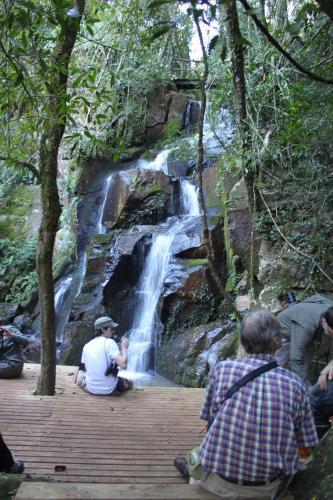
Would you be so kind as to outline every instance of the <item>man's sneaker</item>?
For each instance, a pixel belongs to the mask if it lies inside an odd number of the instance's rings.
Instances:
[[[180,456],[177,456],[174,461],[174,464],[177,469],[181,474],[188,483],[190,478],[188,470],[187,463],[186,459]]]
[[[23,472],[24,470],[24,462],[19,460],[15,460],[14,463],[10,469],[9,472],[10,473],[18,474]]]

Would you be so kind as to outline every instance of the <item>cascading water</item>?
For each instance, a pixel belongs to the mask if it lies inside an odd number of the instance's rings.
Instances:
[[[105,233],[107,228],[106,227],[103,223],[103,218],[107,197],[112,179],[113,175],[111,175],[105,180],[103,188],[103,203],[102,201],[97,228],[97,234],[103,234]]]
[[[160,332],[161,334],[162,326],[157,313],[157,307],[168,266],[169,260],[171,256],[170,249],[175,234],[162,234],[155,237],[151,249],[147,258],[145,267],[141,276],[137,292],[138,297],[138,301],[135,313],[135,318],[130,339],[128,371],[133,372],[146,372],[149,368],[152,349],[156,348],[156,341]]]
[[[180,179],[181,194],[182,214],[192,216],[200,216],[200,208],[198,198],[198,190],[191,182],[186,179]]]
[[[196,187],[187,179],[179,178],[181,204],[180,213],[176,219],[169,222],[168,227],[163,233],[155,236],[142,273],[137,291],[138,302],[135,310],[134,321],[129,338],[128,367],[126,373],[132,378],[136,378],[154,367],[155,354],[163,328],[158,312],[158,305],[167,271],[170,259],[172,255],[171,249],[173,241],[177,234],[184,232],[190,218],[200,217],[200,210],[197,191]],[[139,162],[139,166],[153,170],[161,170],[168,175],[168,166],[167,159],[169,150],[161,153],[151,162]]]
[[[68,275],[62,279],[56,289],[55,296],[55,310],[57,323],[56,326],[56,340],[59,345],[64,341],[64,331],[68,322],[73,302],[79,295],[81,291],[86,273],[87,259],[87,254],[85,249],[80,254],[76,268],[71,275]],[[103,223],[103,218],[106,201],[112,179],[112,174],[104,180],[102,195],[102,202],[99,209],[96,226],[95,234],[104,234],[107,229]],[[40,332],[40,317],[38,316],[34,323],[34,330],[38,336]]]
[[[167,175],[168,173],[168,162],[167,164],[168,156],[170,151],[169,149],[165,149],[160,152],[153,161],[149,161],[141,159],[137,161],[137,167],[152,170],[156,170],[161,171]]]

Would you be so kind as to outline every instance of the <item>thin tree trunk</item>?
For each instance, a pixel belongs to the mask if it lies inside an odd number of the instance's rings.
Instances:
[[[248,150],[249,133],[248,126],[246,121],[247,117],[246,100],[246,89],[244,65],[244,47],[241,43],[242,36],[239,25],[237,9],[236,4],[236,0],[224,4],[226,16],[226,29],[229,48],[231,53],[231,57],[233,73],[233,85],[234,105],[236,112],[240,137],[241,141],[242,155]],[[254,188],[255,172],[248,169],[244,176],[250,205],[252,211],[254,204],[254,196],[253,192]]]
[[[203,234],[206,246],[209,269],[214,283],[221,297],[227,300],[231,306],[237,318],[241,321],[241,316],[239,312],[236,308],[232,297],[225,289],[223,285],[217,265],[211,233],[209,229],[205,206],[203,191],[203,171],[204,151],[203,138],[204,120],[207,102],[206,87],[209,70],[207,56],[203,40],[203,38],[198,18],[194,18],[200,42],[203,57],[204,69],[204,73],[200,81],[201,99],[201,103],[199,119],[199,127],[197,151],[198,151],[197,162],[198,183],[199,191],[199,202],[203,227]]]
[[[331,21],[333,21],[333,4],[332,0],[316,0],[320,7],[322,11],[324,11],[327,16],[330,17]]]
[[[67,102],[67,87],[70,58],[80,26],[80,21],[84,10],[85,0],[79,0],[72,2],[78,13],[78,17],[69,17],[66,12],[60,24],[62,28],[59,34],[58,43],[53,56],[48,65],[48,88],[53,88],[53,93],[48,97],[49,125],[42,134],[40,145],[40,158],[39,167],[41,182],[41,191],[43,214],[39,234],[37,257],[37,269],[39,281],[39,291],[41,326],[41,371],[37,388],[37,394],[46,395],[54,395],[56,378],[56,321],[54,303],[54,290],[52,264],[55,238],[58,228],[61,209],[57,185],[58,163],[58,152],[65,128],[67,116],[66,108]],[[64,11],[62,2],[55,0],[54,5],[59,12]]]

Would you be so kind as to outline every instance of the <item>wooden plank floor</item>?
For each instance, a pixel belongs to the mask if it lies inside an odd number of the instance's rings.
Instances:
[[[5,440],[17,458],[24,460],[26,473],[36,477],[66,482],[88,483],[147,484],[180,484],[184,482],[173,465],[175,454],[184,454],[200,442],[203,436],[204,422],[199,420],[198,415],[204,394],[203,389],[171,388],[137,388],[118,398],[88,395],[74,384],[76,367],[57,366],[56,397],[40,397],[33,394],[37,382],[40,365],[26,364],[22,378],[11,380],[0,380],[0,429]]]

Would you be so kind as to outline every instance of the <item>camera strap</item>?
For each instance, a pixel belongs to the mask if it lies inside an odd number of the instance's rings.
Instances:
[[[108,357],[106,351],[106,340],[104,337],[104,350],[107,366],[107,368],[109,368],[111,363],[109,363]]]

